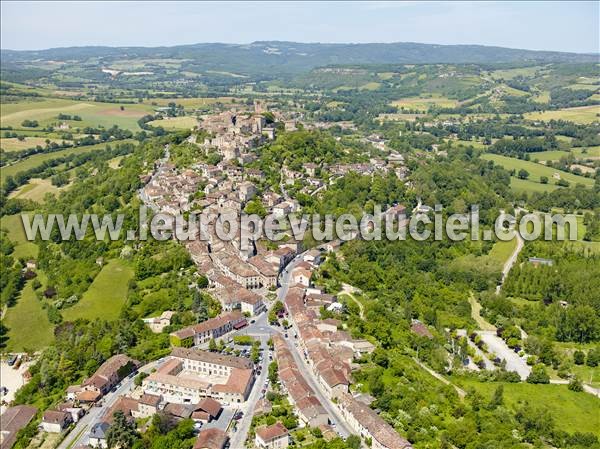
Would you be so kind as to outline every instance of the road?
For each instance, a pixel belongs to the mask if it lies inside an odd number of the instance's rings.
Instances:
[[[515,263],[517,259],[519,254],[524,246],[524,241],[521,236],[517,231],[516,233],[517,245],[515,249],[509,258],[505,263],[503,267],[502,273],[502,277],[500,283],[496,287],[496,294],[500,293],[502,286],[509,272]]]
[[[339,410],[326,394],[321,386],[316,380],[309,365],[297,345],[297,342],[293,342],[286,338],[285,340],[302,375],[313,390],[327,412],[338,433],[345,438],[353,433],[341,414]],[[294,258],[281,273],[279,281],[281,287],[278,291],[278,299],[283,302],[289,288],[289,280],[292,271],[298,263],[302,261],[304,252]]]
[[[494,331],[477,331],[477,333],[481,338],[483,342],[487,345],[489,352],[496,354],[500,359],[504,359],[506,362],[506,371],[513,371],[518,373],[522,380],[525,380],[529,375],[531,371],[531,367],[516,353],[510,348],[506,344],[500,337],[498,337]]]
[[[89,432],[95,423],[97,423],[103,415],[116,401],[120,396],[126,394],[131,391],[135,377],[125,378],[115,392],[110,392],[104,396],[101,407],[91,407],[89,411],[77,423],[71,431],[58,447],[58,449],[65,449],[87,444],[89,439]],[[148,372],[160,365],[161,361],[153,361],[139,369],[138,372]]]

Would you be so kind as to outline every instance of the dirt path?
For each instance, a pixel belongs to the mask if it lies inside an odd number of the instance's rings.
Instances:
[[[345,283],[343,284],[342,285],[342,291],[341,293],[346,295],[350,298],[358,305],[359,309],[359,314],[360,318],[364,320],[364,307],[362,303],[354,296],[354,293],[359,292],[357,288]]]
[[[445,378],[440,374],[430,368],[418,360],[417,358],[413,357],[413,359],[417,364],[431,375],[446,385],[450,385],[456,390],[458,394],[461,399],[466,396],[466,392],[462,389]]]
[[[510,270],[515,263],[517,259],[519,254],[524,246],[524,241],[518,232],[516,234],[517,244],[515,249],[511,255],[505,263],[503,267],[502,273],[502,277],[500,282],[496,288],[496,294],[500,293],[502,286]]]
[[[469,298],[469,302],[471,306],[471,315],[477,324],[479,329],[487,331],[496,331],[496,327],[487,321],[481,316],[480,311],[482,307],[480,303],[476,300],[472,292]]]

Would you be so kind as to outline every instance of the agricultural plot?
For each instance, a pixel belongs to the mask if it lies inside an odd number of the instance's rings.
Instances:
[[[117,124],[120,128],[136,131],[140,130],[137,121],[143,116],[153,112],[152,106],[144,104],[128,104],[85,102],[64,99],[47,99],[40,101],[26,101],[15,103],[3,104],[0,109],[3,126],[10,126],[21,129],[23,120],[37,120],[40,128],[50,125],[55,126],[63,122],[69,124],[71,131],[80,128],[101,126],[107,128]],[[57,115],[62,114],[81,116],[82,121],[66,120],[59,120]]]
[[[156,127],[160,127],[171,130],[176,129],[191,129],[196,126],[198,126],[198,121],[195,117],[187,116],[180,117],[166,118],[162,120],[157,120],[149,122],[148,125]]]
[[[524,114],[524,117],[529,120],[540,121],[560,120],[571,121],[580,124],[588,124],[600,121],[600,106],[596,105],[586,106],[539,112],[533,112]]]
[[[53,331],[53,327],[48,318],[46,311],[42,306],[42,302],[36,296],[32,285],[32,281],[28,281],[25,285],[17,302],[14,306],[7,309],[5,318],[2,320],[8,329],[8,335],[7,350],[18,352],[34,350],[35,351],[42,349],[51,344],[54,338]],[[43,273],[38,272],[38,276],[43,282]]]
[[[239,100],[234,97],[217,97],[215,98],[153,98],[145,101],[144,104],[156,107],[156,106],[165,107],[172,103],[180,104],[186,109],[190,108],[191,109],[200,108],[217,103],[230,104]]]
[[[491,160],[508,170],[517,170],[524,169],[529,172],[529,177],[528,181],[541,184],[539,181],[541,176],[546,176],[549,180],[549,184],[557,182],[553,177],[555,173],[561,176],[559,178],[565,180],[573,185],[578,183],[586,186],[587,187],[592,187],[594,183],[594,179],[576,175],[562,171],[533,162],[521,160],[504,156],[493,154],[484,154],[480,157],[487,160]]]
[[[589,432],[600,436],[600,418],[597,412],[600,403],[599,399],[589,394],[573,392],[568,389],[567,385],[548,385],[521,383],[502,383],[504,390],[504,400],[507,406],[516,408],[522,403],[527,402],[532,405],[542,405],[551,414],[558,429],[572,433],[577,431],[582,432]],[[471,387],[484,396],[485,401],[489,401],[500,383],[494,382],[478,382],[474,380],[463,378],[454,378],[455,383],[464,388]]]
[[[44,137],[26,137],[20,141],[18,138],[0,138],[0,148],[7,152],[11,152],[34,148],[37,146],[45,147],[47,143],[47,140],[58,144],[62,144],[63,140],[59,139],[48,139]]]
[[[0,178],[3,183],[7,176],[13,176],[18,173],[38,166],[44,162],[50,160],[74,154],[83,154],[89,152],[103,149],[108,145],[114,146],[119,143],[134,142],[133,140],[121,140],[93,145],[69,148],[49,153],[36,154],[14,164],[2,168]]]
[[[31,178],[29,182],[10,194],[8,198],[29,199],[38,202],[43,202],[44,198],[47,193],[56,194],[65,189],[68,188],[68,185],[57,187],[53,185],[49,179]]]
[[[422,98],[416,97],[397,100],[391,103],[393,106],[397,106],[398,108],[402,108],[426,112],[432,107],[449,108],[455,107],[458,103],[457,101],[444,97],[433,96],[428,98]]]
[[[125,302],[128,289],[129,280],[133,277],[133,269],[121,260],[115,259],[108,262],[97,275],[92,283],[81,299],[72,307],[62,310],[62,314],[65,320],[73,321],[79,318],[93,320],[97,319],[114,320],[119,316],[121,309]]]
[[[8,239],[15,244],[13,255],[17,259],[22,258],[27,259],[32,258],[36,258],[38,253],[38,248],[35,243],[27,240],[22,223],[21,214],[16,214],[14,215],[9,215],[3,216],[0,220],[0,228],[5,229],[8,233]]]

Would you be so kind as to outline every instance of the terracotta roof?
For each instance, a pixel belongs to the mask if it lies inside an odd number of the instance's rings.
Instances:
[[[217,385],[213,385],[213,390],[217,392],[244,394],[247,388],[248,384],[252,382],[253,373],[252,369],[247,369],[233,368],[230,376],[225,384]]]
[[[346,409],[348,413],[352,415],[362,426],[366,428],[373,438],[377,440],[382,446],[388,449],[408,449],[412,447],[409,441],[402,437],[372,409],[363,403],[355,400],[350,394],[342,394],[339,399],[339,403],[342,408]]]
[[[214,318],[205,321],[196,325],[184,328],[171,334],[180,338],[187,338],[196,334],[214,330],[220,328],[229,323],[237,321],[243,318],[241,311],[233,311],[231,312],[224,313]]]
[[[431,339],[433,338],[433,336],[429,330],[426,325],[420,322],[413,322],[411,325],[411,331],[417,335]]]
[[[18,406],[10,407],[0,416],[0,421],[2,425],[3,438],[0,444],[0,449],[10,449],[16,440],[17,434],[22,428],[26,427],[36,414],[37,412],[37,408],[31,406],[19,405]]]
[[[216,418],[219,414],[221,412],[222,408],[221,404],[217,401],[211,398],[206,398],[200,401],[196,407],[196,411],[201,410],[209,413],[211,416]]]
[[[206,429],[199,432],[197,440],[194,444],[193,449],[222,449],[225,445],[228,440],[227,434],[223,431],[219,429],[215,428]]]
[[[84,391],[80,391],[80,392],[76,394],[76,398],[80,401],[85,402],[94,402],[96,401],[102,396],[100,392],[91,390],[88,390]]]
[[[169,403],[164,407],[164,412],[180,418],[189,418],[192,413],[191,407],[189,405]]]
[[[218,365],[227,366],[232,368],[245,369],[252,369],[252,364],[249,359],[200,350],[178,347],[172,350],[171,357],[201,361]]]
[[[42,421],[46,423],[59,424],[63,425],[69,418],[70,414],[62,411],[54,410],[47,410],[43,416]]]
[[[265,442],[269,442],[282,437],[288,435],[288,431],[284,425],[280,421],[270,426],[262,426],[256,429],[256,434],[259,438]]]
[[[141,404],[157,407],[161,401],[161,397],[158,395],[154,395],[146,393],[140,397],[139,402]]]

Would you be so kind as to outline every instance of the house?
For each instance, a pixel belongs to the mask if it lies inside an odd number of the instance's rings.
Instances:
[[[310,281],[312,273],[309,269],[302,267],[296,267],[292,272],[292,283],[300,284],[306,287],[310,287]]]
[[[411,327],[411,332],[418,336],[427,338],[428,339],[433,339],[433,336],[425,324],[424,324],[418,320],[412,320]]]
[[[183,420],[191,417],[192,413],[192,409],[189,404],[185,404],[167,403],[163,410],[163,412],[173,417],[177,421]]]
[[[37,412],[37,408],[25,405],[17,405],[19,406],[9,407],[0,417],[0,421],[1,425],[0,430],[0,449],[10,449],[16,441],[18,432],[29,424],[36,414]]]
[[[218,418],[222,411],[222,407],[219,402],[211,398],[203,398],[195,407],[192,413],[192,420],[207,423]]]
[[[105,422],[99,422],[94,424],[90,431],[89,438],[89,445],[94,448],[108,448],[107,437],[107,433],[109,428],[109,424]]]
[[[131,411],[134,418],[144,418],[152,416],[158,412],[159,408],[162,398],[158,395],[144,393],[137,402],[137,409]]]
[[[150,328],[154,333],[161,333],[163,329],[171,324],[171,320],[175,313],[174,311],[164,311],[160,316],[156,317],[144,318],[143,320]]]
[[[227,435],[223,430],[216,428],[211,428],[209,429],[201,430],[198,435],[198,437],[194,444],[193,449],[224,449],[229,439]]]
[[[41,423],[41,425],[44,431],[50,433],[60,433],[72,422],[72,418],[70,414],[64,411],[52,410],[47,410],[44,414]]]
[[[80,392],[75,396],[81,401],[88,402],[93,402],[104,395],[114,386],[126,376],[137,369],[140,363],[123,354],[118,354],[105,361],[93,375],[82,383]],[[83,394],[89,392],[94,394]]]
[[[258,400],[254,408],[254,414],[256,415],[269,414],[272,410],[272,405],[270,401],[265,398]]]
[[[255,444],[258,448],[269,449],[287,448],[289,444],[289,434],[287,429],[280,421],[270,426],[261,426],[256,429]]]
[[[71,418],[74,423],[77,423],[84,414],[85,413],[82,407],[78,407],[72,402],[65,402],[58,405],[56,409],[63,412],[70,414]]]
[[[402,437],[385,421],[373,410],[368,406],[363,403],[356,400],[349,393],[342,394],[337,402],[342,415],[353,430],[364,439],[371,439],[371,449],[412,449],[410,442]]]
[[[214,318],[205,321],[196,325],[187,327],[170,334],[170,341],[173,346],[189,347],[196,346],[207,343],[212,339],[219,338],[235,329],[237,324],[245,321],[245,319],[240,311],[231,311],[220,315]]]

